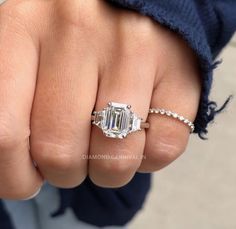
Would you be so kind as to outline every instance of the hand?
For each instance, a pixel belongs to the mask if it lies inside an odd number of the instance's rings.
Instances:
[[[81,0],[9,0],[0,7],[0,175],[0,197],[14,199],[27,198],[38,190],[44,179],[55,186],[67,188],[79,185],[88,174],[95,184],[105,187],[119,187],[125,185],[134,175],[136,171],[151,172],[158,170],[169,164],[184,152],[189,136],[189,128],[172,118],[155,115],[149,116],[150,129],[133,133],[123,140],[106,138],[96,126],[91,127],[91,111],[104,108],[109,101],[131,104],[134,112],[147,119],[149,106],[173,110],[194,121],[198,108],[201,86],[197,61],[192,51],[183,40],[174,33],[149,19],[132,11],[116,8],[104,1],[98,0],[85,1]],[[137,159],[116,159],[86,160],[85,155],[131,156]],[[147,159],[142,159],[143,153]],[[32,161],[36,163],[36,168]]]

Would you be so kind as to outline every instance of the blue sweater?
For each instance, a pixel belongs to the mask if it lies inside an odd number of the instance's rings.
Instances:
[[[123,7],[140,13],[149,16],[159,23],[163,24],[183,37],[198,56],[202,74],[203,89],[197,117],[195,121],[196,128],[195,131],[202,139],[207,133],[207,124],[213,120],[215,115],[221,111],[225,104],[221,108],[217,108],[217,103],[208,100],[213,76],[213,70],[218,63],[215,59],[219,52],[227,43],[236,29],[236,0],[106,0],[118,7]],[[98,226],[117,225],[123,225],[130,221],[137,211],[141,208],[150,187],[151,174],[141,174],[137,173],[129,184],[121,188],[113,189],[108,189],[97,187],[87,178],[79,187],[72,189],[59,189],[61,198],[61,206],[56,212],[52,214],[53,217],[62,215],[68,207],[72,208],[78,218],[84,221]],[[13,229],[9,216],[5,210],[3,205],[0,201],[0,229]]]

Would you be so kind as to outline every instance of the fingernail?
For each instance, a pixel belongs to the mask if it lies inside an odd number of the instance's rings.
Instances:
[[[40,192],[41,191],[41,187],[36,191],[38,192],[36,192],[31,196],[27,198],[21,200],[24,201],[29,200],[35,198]]]

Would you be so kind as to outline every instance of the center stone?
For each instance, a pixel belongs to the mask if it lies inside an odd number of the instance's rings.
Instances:
[[[107,137],[118,138],[123,138],[127,136],[127,134],[129,134],[131,126],[131,118],[133,113],[130,110],[128,105],[126,104],[122,104],[113,102],[108,104],[110,105],[104,110],[103,119],[101,122],[101,126],[104,133]]]

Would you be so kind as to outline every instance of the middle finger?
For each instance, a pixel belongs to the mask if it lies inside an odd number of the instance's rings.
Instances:
[[[151,98],[152,91],[155,72],[155,66],[149,57],[145,54],[145,61],[135,55],[131,54],[128,59],[126,55],[115,60],[113,64],[108,64],[104,72],[100,81],[95,109],[95,111],[99,111],[111,101],[114,102],[127,104],[132,106],[131,110],[135,112],[140,118],[146,119]],[[104,136],[101,130],[95,126],[92,128],[90,148],[89,175],[93,182],[100,186],[107,187],[119,187],[124,185],[130,181],[141,163],[145,142],[145,132],[144,130],[132,133],[124,139],[113,139]]]
[[[88,153],[91,124],[90,119],[95,100],[97,88],[97,69],[96,56],[86,42],[82,38],[75,35],[74,31],[68,31],[64,32],[64,35],[57,38],[50,36],[42,45],[40,64],[36,92],[32,112],[31,128],[32,132],[31,137],[31,147],[32,155],[45,179],[55,186],[67,188],[73,187],[78,185],[83,181],[87,174],[87,160],[83,159],[82,155]]]

